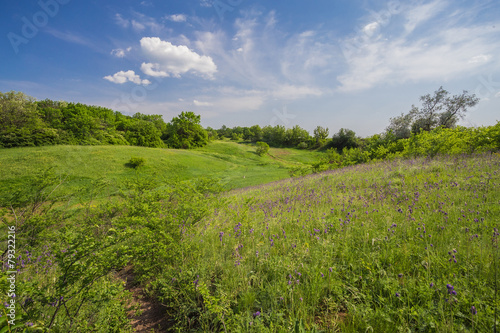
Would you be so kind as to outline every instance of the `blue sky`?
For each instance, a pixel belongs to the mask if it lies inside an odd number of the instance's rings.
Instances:
[[[162,114],[166,122],[182,111],[192,111],[202,116],[202,125],[217,128],[222,126],[281,125],[291,127],[297,124],[311,132],[318,125],[328,127],[332,135],[342,127],[352,129],[361,137],[383,132],[390,118],[410,110],[412,104],[419,105],[419,97],[443,87],[454,95],[466,90],[477,95],[481,101],[460,124],[468,126],[494,125],[500,118],[500,4],[496,1],[463,1],[441,0],[421,1],[325,0],[303,1],[206,0],[160,1],[153,0],[133,1],[22,0],[3,2],[0,14],[0,91],[22,91],[38,99],[64,100],[108,107],[126,113]]]

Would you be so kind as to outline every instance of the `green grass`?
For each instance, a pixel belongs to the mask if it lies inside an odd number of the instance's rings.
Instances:
[[[497,155],[473,158],[447,158],[430,161],[423,159],[363,165],[280,182],[251,189],[237,190],[227,195],[227,204],[187,231],[183,241],[187,247],[196,250],[174,269],[154,283],[165,301],[171,300],[172,295],[162,293],[163,283],[172,279],[188,284],[191,276],[199,275],[199,283],[214,290],[213,299],[230,299],[226,309],[232,315],[233,331],[252,332],[285,332],[301,321],[304,328],[343,332],[391,332],[424,331],[429,332],[490,331],[494,322],[493,310],[500,305],[499,298],[495,299],[495,266],[498,262],[498,239],[493,236],[500,217],[500,160]],[[447,284],[453,285],[457,295],[450,295]],[[478,315],[471,315],[472,305],[478,309]]]
[[[125,265],[132,265],[138,281],[166,307],[173,328],[182,332],[404,332],[492,332],[500,303],[498,288],[500,197],[500,155],[494,154],[397,160],[358,165],[299,178],[289,178],[287,168],[314,162],[319,153],[290,149],[271,149],[270,155],[260,158],[252,145],[218,141],[200,149],[184,151],[130,147],[49,147],[2,150],[0,186],[26,182],[38,169],[51,167],[70,176],[68,191],[94,184],[102,176],[111,184],[156,174],[157,182],[151,188],[160,187],[167,192],[150,191],[147,183],[131,188],[119,199],[103,196],[99,202],[82,202],[88,207],[70,216],[60,207],[51,215],[38,215],[20,224],[16,238],[25,266],[18,282],[20,298],[33,297],[26,319],[44,328],[57,313],[51,302],[83,288],[89,292],[66,300],[70,313],[76,313],[80,303],[85,304],[81,313],[74,316],[80,331],[90,331],[111,323],[124,328],[126,296],[121,283],[113,280],[114,271]],[[181,181],[203,176],[218,176],[231,190],[212,197],[192,188]],[[147,164],[137,172],[125,166],[131,157],[143,157]],[[60,311],[57,324],[67,329],[70,315]],[[166,184],[171,179],[181,180],[173,187]],[[29,256],[42,257],[43,261],[29,261]],[[75,254],[80,257],[78,266],[72,258]],[[93,285],[95,276],[103,276]],[[7,287],[4,277],[0,287]]]
[[[238,188],[262,184],[289,177],[288,168],[292,165],[308,163],[321,155],[317,153],[292,149],[272,149],[272,154],[280,158],[268,156],[260,157],[256,154],[254,145],[220,141],[216,141],[203,148],[192,150],[179,150],[148,148],[128,146],[54,146],[2,149],[0,157],[0,190],[5,192],[16,186],[22,186],[30,181],[30,177],[41,170],[53,168],[56,173],[67,177],[63,187],[63,192],[74,193],[83,187],[90,187],[95,180],[106,178],[112,187],[135,177],[137,170],[126,166],[131,157],[145,158],[146,164],[139,169],[141,174],[156,178],[160,181],[171,180],[187,180],[205,176],[212,176],[220,179],[225,189]]]

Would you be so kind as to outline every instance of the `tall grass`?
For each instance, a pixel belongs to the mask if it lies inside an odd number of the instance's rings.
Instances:
[[[23,329],[50,329],[55,332],[77,331],[130,332],[125,307],[130,297],[114,274],[126,265],[132,265],[138,282],[166,307],[171,331],[184,332],[457,332],[492,332],[495,328],[499,301],[497,296],[498,232],[500,217],[500,154],[395,160],[354,166],[216,194],[220,187],[213,179],[162,184],[143,166],[118,191],[119,195],[105,200],[84,202],[81,209],[70,213],[61,205],[51,206],[50,198],[61,179],[50,172],[38,177],[26,193],[19,190],[16,203],[1,210],[3,226],[16,224],[17,298]],[[94,181],[88,197],[97,198],[99,189],[106,192],[107,181]],[[0,290],[7,288],[6,263],[4,259]]]
[[[172,306],[176,302],[177,292],[193,284],[192,295],[205,294],[198,289],[207,287],[213,300],[225,300],[226,325],[243,332],[290,331],[297,325],[309,330],[353,332],[363,331],[374,332],[416,331],[441,332],[470,331],[484,332],[493,331],[494,313],[499,304],[495,294],[496,277],[493,264],[498,259],[492,241],[496,240],[500,218],[500,159],[497,154],[471,157],[462,156],[387,162],[351,167],[250,189],[233,191],[224,198],[228,203],[214,210],[209,217],[185,230],[183,240],[191,249],[182,262],[153,283],[161,299]],[[200,325],[217,322],[213,317],[199,317]],[[223,330],[218,325],[209,327],[212,331]]]

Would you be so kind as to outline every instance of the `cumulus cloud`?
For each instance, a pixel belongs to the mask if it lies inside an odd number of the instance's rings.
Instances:
[[[161,77],[173,76],[178,78],[182,75],[188,72],[192,72],[205,78],[212,79],[214,75],[217,71],[217,67],[211,57],[197,54],[184,45],[174,45],[168,41],[164,41],[157,37],[143,37],[140,42],[142,51],[151,62],[142,64],[141,69],[146,75]]]
[[[117,84],[123,84],[127,82],[132,82],[138,85],[148,85],[152,83],[149,80],[145,79],[146,80],[141,80],[140,76],[136,74],[133,70],[129,70],[127,71],[122,71],[118,72],[111,76],[112,75],[105,76],[104,79]]]
[[[141,71],[145,74],[149,76],[158,77],[168,77],[169,75],[168,73],[159,69],[159,64],[146,63],[142,63],[141,67]]]

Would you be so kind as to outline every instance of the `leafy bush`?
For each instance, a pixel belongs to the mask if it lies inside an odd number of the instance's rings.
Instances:
[[[308,144],[305,142],[300,142],[297,146],[297,148],[302,149],[306,149],[308,148]]]
[[[258,142],[256,143],[257,147],[256,153],[260,156],[263,156],[268,153],[268,152],[270,148],[268,144],[264,142]]]
[[[127,164],[129,166],[133,168],[137,168],[142,166],[145,165],[146,161],[144,158],[140,157],[132,157]]]

